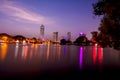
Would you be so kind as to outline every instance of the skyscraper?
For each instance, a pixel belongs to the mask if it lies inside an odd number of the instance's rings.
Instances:
[[[67,40],[71,40],[71,32],[68,32],[67,35]]]
[[[44,42],[44,25],[41,25],[40,28],[40,37]]]
[[[58,32],[53,32],[53,41],[56,42],[58,41]]]

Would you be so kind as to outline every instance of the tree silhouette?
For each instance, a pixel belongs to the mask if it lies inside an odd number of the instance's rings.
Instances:
[[[65,39],[61,39],[60,42],[61,45],[66,45],[67,41]]]
[[[21,35],[17,35],[13,37],[15,40],[21,40],[22,41],[26,39],[27,38]]]
[[[74,44],[79,45],[88,45],[89,43],[89,42],[86,36],[79,36],[74,42]]]
[[[93,4],[94,14],[94,15],[99,16],[103,15],[102,16],[103,18],[101,19],[101,23],[98,29],[100,32],[100,33],[98,37],[100,37],[101,41],[102,42],[106,43],[108,41],[112,40],[114,42],[114,46],[117,46],[115,45],[120,43],[120,8],[119,10],[120,4],[120,0],[99,0],[97,3]],[[120,46],[119,44],[118,46]]]

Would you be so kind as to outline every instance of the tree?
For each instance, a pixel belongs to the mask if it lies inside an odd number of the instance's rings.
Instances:
[[[26,39],[27,38],[21,35],[17,35],[13,37],[15,40],[19,40],[22,41]]]
[[[74,44],[81,45],[88,45],[89,43],[89,42],[86,36],[79,36],[74,42]]]
[[[66,45],[67,41],[65,39],[61,39],[60,42],[61,45]]]
[[[94,14],[94,15],[98,16],[102,16],[103,18],[101,19],[101,23],[98,29],[100,31],[100,35],[103,35],[99,37],[101,37],[101,41],[102,41],[106,42],[104,40],[106,39],[111,40],[115,42],[114,45],[118,44],[118,43],[120,40],[120,8],[119,10],[120,4],[120,0],[99,0],[97,3],[93,4]],[[103,37],[103,41],[102,39]]]

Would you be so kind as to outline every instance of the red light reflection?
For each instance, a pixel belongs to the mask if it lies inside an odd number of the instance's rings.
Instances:
[[[93,46],[92,51],[93,64],[96,64],[97,54],[97,50],[96,46]]]
[[[96,65],[98,65],[96,64],[97,62],[98,60],[98,63],[99,68],[102,68],[103,55],[103,48],[100,46],[93,46],[92,50],[92,54],[93,64]]]
[[[98,47],[98,58],[99,68],[102,68],[103,54],[103,48],[99,46]]]

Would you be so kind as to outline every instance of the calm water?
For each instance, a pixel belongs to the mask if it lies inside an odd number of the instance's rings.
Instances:
[[[86,75],[87,74],[85,73],[92,74],[88,72],[96,69],[98,73],[103,71],[105,67],[106,68],[113,68],[113,67],[118,69],[120,66],[120,51],[112,49],[113,48],[102,48],[98,46],[82,46],[68,45],[70,46],[64,45],[54,45],[30,44],[25,45],[19,44],[10,44],[2,43],[4,44],[0,44],[0,76],[9,77],[19,76],[35,77],[39,77],[47,75],[54,76],[52,75],[58,76],[59,74],[59,76],[63,75],[66,76],[66,74],[70,73],[74,73],[75,75],[79,75],[75,73],[82,73]],[[72,75],[74,74],[69,74]],[[85,72],[86,70],[86,73]]]

